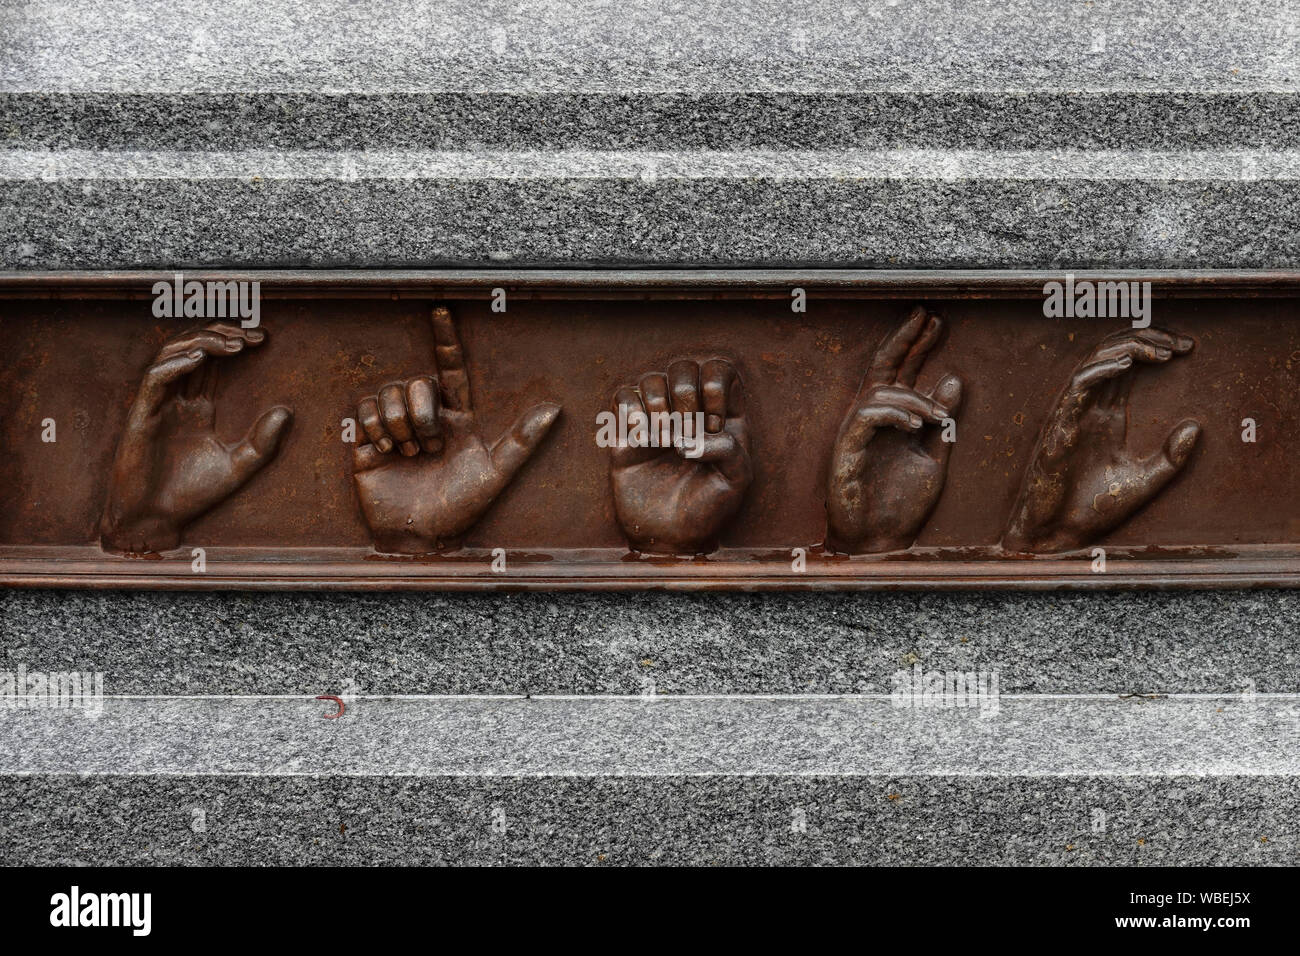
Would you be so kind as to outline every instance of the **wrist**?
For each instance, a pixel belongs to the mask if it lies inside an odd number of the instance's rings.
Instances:
[[[708,554],[717,550],[717,540],[710,538],[698,538],[678,540],[669,540],[650,538],[635,539],[629,536],[628,541],[631,551],[654,556],[692,558],[699,555]]]
[[[176,548],[180,544],[181,527],[168,519],[153,516],[128,520],[113,519],[106,515],[101,523],[101,545],[107,550],[130,554],[141,554],[162,552]]]
[[[828,552],[852,555],[874,554],[909,550],[914,541],[914,537],[870,535],[858,536],[847,536],[828,530],[824,547]]]
[[[414,555],[454,552],[463,549],[463,536],[443,537],[428,536],[404,530],[396,532],[375,532],[373,538],[373,546],[375,551],[380,553]]]

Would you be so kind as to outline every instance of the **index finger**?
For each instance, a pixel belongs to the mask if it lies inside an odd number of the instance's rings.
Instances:
[[[1195,340],[1188,336],[1153,327],[1131,331],[1125,330],[1109,335],[1099,346],[1099,350],[1112,343],[1137,340],[1168,349],[1177,354],[1182,354],[1192,350]]]
[[[463,350],[457,335],[450,311],[446,306],[436,306],[432,312],[432,323],[435,340],[435,361],[439,372],[438,379],[446,406],[453,410],[468,412],[472,410],[469,385]]]
[[[923,306],[916,306],[904,323],[882,342],[875,352],[865,383],[868,387],[876,385],[891,384],[897,379],[902,364],[917,339],[926,327],[929,321],[927,313]]]
[[[940,336],[943,328],[942,322],[937,315],[930,314],[922,332],[913,344],[901,366],[897,380],[899,384],[909,387],[914,387],[921,368]]]
[[[265,338],[265,332],[260,328],[244,328],[237,324],[218,322],[213,322],[204,327],[206,331],[215,332],[228,337],[240,338],[252,345],[260,344]]]

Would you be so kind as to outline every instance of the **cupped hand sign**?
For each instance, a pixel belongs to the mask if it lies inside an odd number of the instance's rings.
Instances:
[[[150,553],[176,548],[186,525],[234,493],[274,457],[292,420],[292,410],[278,405],[263,412],[239,443],[224,444],[214,432],[219,361],[263,344],[266,338],[264,331],[220,322],[179,334],[165,343],[147,370],[128,415],[125,431],[118,444],[109,480],[109,495],[99,528],[104,548],[129,553]]]
[[[1079,549],[1121,524],[1158,494],[1186,465],[1200,434],[1201,426],[1189,418],[1174,427],[1160,447],[1142,454],[1129,446],[1129,395],[1136,363],[1160,365],[1193,351],[1194,339],[1154,328],[1118,332],[1106,338],[1078,364],[1043,429],[1002,544],[1006,551],[1048,553]]]

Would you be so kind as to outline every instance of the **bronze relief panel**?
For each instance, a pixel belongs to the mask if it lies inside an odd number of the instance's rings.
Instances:
[[[5,504],[0,513],[0,578],[7,584],[205,588],[844,587],[1047,587],[1289,584],[1300,580],[1300,510],[1292,461],[1300,435],[1300,333],[1294,319],[1300,274],[1143,274],[1155,290],[1148,316],[1052,315],[1044,304],[1049,275],[995,273],[693,272],[522,272],[186,274],[196,285],[258,281],[258,314],[160,316],[151,302],[158,274],[0,276],[6,356],[0,366]]]

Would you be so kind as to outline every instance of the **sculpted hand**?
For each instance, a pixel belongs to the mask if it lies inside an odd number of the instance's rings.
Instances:
[[[914,389],[922,365],[942,333],[942,320],[918,306],[904,323],[879,346],[854,402],[839,429],[830,464],[827,508],[828,526],[826,544],[829,549],[851,554],[902,550],[911,546],[938,501],[944,484],[952,442],[942,441],[942,422],[954,414],[962,400],[962,382],[955,374],[944,377],[928,395]]]
[[[292,418],[292,410],[280,405],[263,412],[241,442],[229,446],[217,438],[214,429],[216,383],[219,360],[260,345],[265,339],[264,331],[219,323],[180,334],[166,342],[147,370],[129,413],[124,434],[118,444],[110,476],[108,500],[100,524],[102,545],[107,549],[131,553],[161,552],[178,546],[184,526],[234,493],[274,457]]]
[[[649,553],[691,555],[714,551],[720,530],[737,511],[752,478],[743,386],[732,364],[716,358],[699,365],[693,361],[676,361],[663,373],[649,373],[641,379],[638,390],[626,385],[618,390],[614,400],[616,417],[632,425],[638,418],[647,424],[645,436],[656,435],[656,446],[631,442],[612,448],[611,477],[617,516],[633,550]],[[702,413],[703,433],[696,429],[696,413]]]
[[[431,315],[435,340],[435,373],[384,386],[376,396],[361,400],[356,416],[369,441],[354,450],[354,478],[364,517],[372,532],[376,550],[393,553],[426,553],[459,549],[462,537],[479,519],[541,443],[560,412],[560,406],[548,402],[531,407],[489,447],[478,434],[463,353],[448,309],[438,306]]]
[[[1173,429],[1161,447],[1146,455],[1137,454],[1128,444],[1128,403],[1134,362],[1161,364],[1193,350],[1193,338],[1151,328],[1117,333],[1103,340],[1077,367],[1042,432],[1004,539],[1003,548],[1019,552],[1048,553],[1079,549],[1122,523],[1150,500],[1185,466],[1201,431],[1198,423],[1187,419]]]

